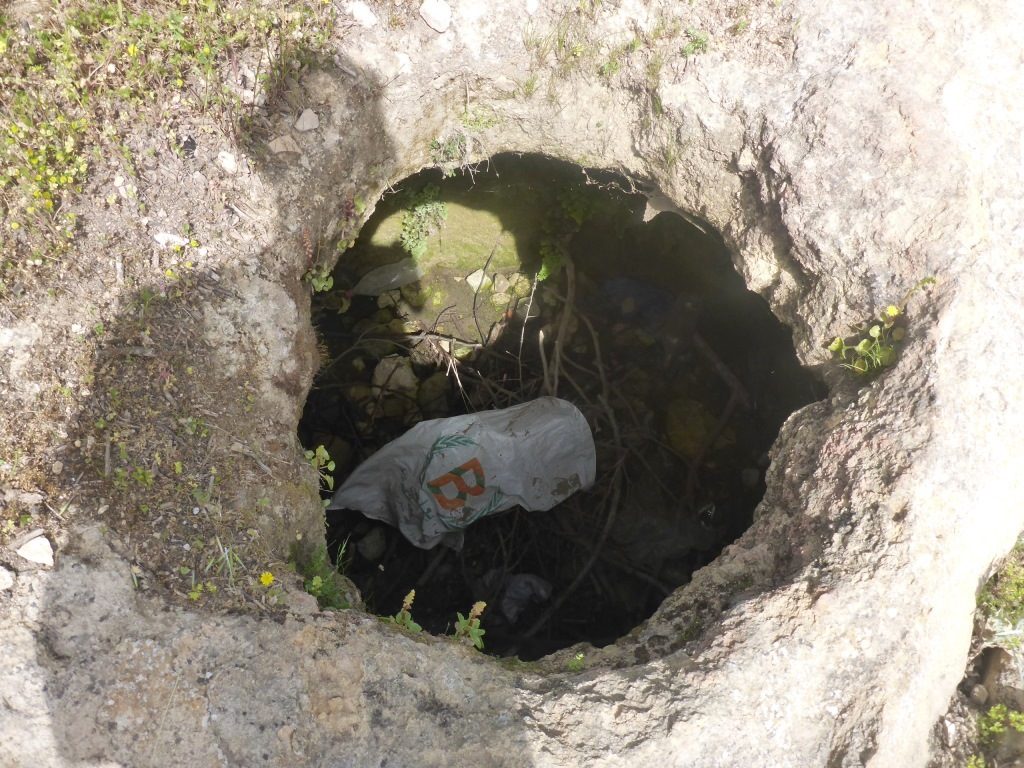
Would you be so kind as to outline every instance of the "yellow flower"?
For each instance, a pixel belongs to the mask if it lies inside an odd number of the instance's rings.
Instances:
[[[900,316],[901,312],[900,308],[893,305],[891,305],[886,308],[886,315],[890,317],[895,317]]]
[[[270,587],[274,583],[275,579],[274,575],[270,571],[265,571],[260,574],[259,579],[260,583],[265,587]]]

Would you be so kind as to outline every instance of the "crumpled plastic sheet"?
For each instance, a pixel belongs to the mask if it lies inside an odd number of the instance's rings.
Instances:
[[[576,491],[592,486],[596,473],[596,453],[592,434],[585,418],[573,404],[559,398],[545,397],[508,408],[422,422],[360,464],[334,495],[328,509],[352,509],[397,527],[411,543],[427,550],[441,543],[456,549],[461,549],[464,529],[481,518],[518,506],[528,510],[547,511]]]

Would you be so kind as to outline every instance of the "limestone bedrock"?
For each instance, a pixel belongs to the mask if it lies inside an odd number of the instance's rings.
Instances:
[[[389,185],[431,163],[430,141],[460,133],[476,161],[499,151],[535,152],[620,172],[658,194],[659,208],[694,216],[720,231],[745,279],[793,329],[797,353],[806,364],[827,363],[826,341],[897,300],[919,279],[934,274],[938,285],[910,300],[910,334],[895,368],[862,389],[828,364],[831,396],[792,415],[773,449],[766,494],[751,528],[629,636],[603,650],[586,649],[583,672],[568,671],[575,649],[517,669],[445,640],[408,635],[363,613],[294,613],[286,618],[198,611],[134,584],[130,555],[84,515],[57,544],[54,570],[21,570],[0,597],[1,754],[14,765],[77,765],[460,766],[925,766],[932,727],[945,710],[966,662],[976,589],[993,561],[1009,550],[1023,525],[1024,229],[1020,37],[1024,11],[1018,1],[936,5],[918,0],[798,0],[749,6],[742,26],[718,2],[581,4],[452,0],[448,30],[439,35],[413,16],[406,23],[368,24],[364,6],[350,2],[351,23],[339,25],[335,63],[304,73],[287,100],[318,115],[318,130],[293,131],[296,110],[287,103],[274,115],[267,165],[228,177],[250,200],[238,237],[214,232],[204,244],[230,282],[194,320],[222,366],[196,372],[251,371],[258,437],[270,442],[295,425],[317,361],[308,305],[295,288],[307,266],[301,232],[341,232],[340,205],[346,195],[373,204]],[[25,322],[0,332],[5,371],[15,397],[29,397],[29,383],[10,374],[34,357],[61,363],[64,348]],[[283,560],[298,530],[309,538],[320,524],[314,491],[310,504],[263,516],[260,525],[271,554]],[[618,72],[600,76],[598,68],[639,30],[642,48],[620,56]],[[683,56],[688,27],[708,35],[707,52]],[[581,46],[568,51],[537,44],[567,30]],[[221,206],[219,186],[208,185],[206,208]]]

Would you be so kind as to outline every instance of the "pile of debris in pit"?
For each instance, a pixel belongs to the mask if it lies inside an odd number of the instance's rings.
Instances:
[[[344,571],[360,588],[369,610],[385,616],[397,612],[409,590],[417,590],[413,612],[418,623],[434,633],[449,632],[456,616],[478,601],[486,602],[487,651],[530,659],[582,640],[601,646],[616,639],[650,615],[663,598],[749,525],[751,513],[762,493],[766,451],[782,419],[757,417],[758,378],[747,375],[763,352],[753,331],[749,348],[718,351],[723,338],[701,298],[671,291],[642,278],[590,276],[569,261],[559,273],[542,281],[526,274],[476,271],[464,278],[461,301],[431,308],[430,291],[418,280],[374,297],[338,290],[317,303],[315,320],[321,340],[322,368],[306,406],[300,434],[308,448],[322,444],[335,462],[335,485],[340,485],[357,465],[422,421],[513,406],[551,395],[571,401],[586,418],[596,446],[596,482],[546,512],[512,511],[480,519],[465,531],[461,549],[415,547],[396,529],[348,509],[328,512],[329,545]]]

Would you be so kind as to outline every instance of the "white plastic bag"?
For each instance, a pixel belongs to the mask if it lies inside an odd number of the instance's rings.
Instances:
[[[574,405],[558,398],[546,397],[505,409],[422,422],[363,462],[334,494],[329,509],[356,509],[366,516],[392,524],[413,544],[427,550],[442,542],[454,548],[461,548],[464,528],[483,517],[518,505],[529,510],[547,511],[577,490],[592,486],[596,471],[595,447],[589,424]]]

